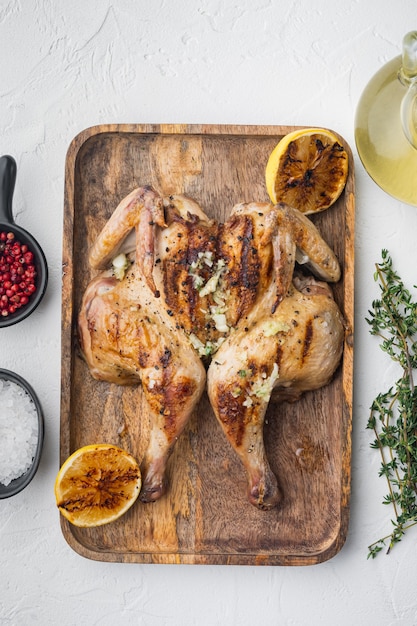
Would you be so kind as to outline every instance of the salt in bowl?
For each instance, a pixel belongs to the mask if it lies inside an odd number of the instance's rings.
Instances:
[[[7,486],[0,482],[0,499],[8,498],[20,492],[31,482],[37,471],[40,462],[42,451],[44,436],[44,422],[43,415],[40,403],[33,389],[26,380],[17,374],[9,370],[0,368],[0,380],[9,381],[18,385],[27,393],[32,400],[36,410],[38,421],[38,440],[33,460],[30,467],[22,475],[12,480]],[[1,412],[1,404],[0,409]]]

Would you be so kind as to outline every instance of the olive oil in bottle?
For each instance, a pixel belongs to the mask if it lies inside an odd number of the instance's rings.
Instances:
[[[359,101],[355,119],[355,139],[359,155],[367,172],[380,187],[399,200],[417,206],[417,32],[410,32],[403,39],[403,54],[391,60],[376,73],[366,87]]]

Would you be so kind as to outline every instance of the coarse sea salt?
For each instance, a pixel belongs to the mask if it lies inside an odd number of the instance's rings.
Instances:
[[[34,458],[38,441],[38,419],[36,407],[32,399],[24,388],[12,381],[0,379],[0,483],[6,486],[13,480],[24,474],[30,467]]]

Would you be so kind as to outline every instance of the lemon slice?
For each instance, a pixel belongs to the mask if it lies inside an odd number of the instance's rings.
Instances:
[[[342,192],[346,183],[348,172],[348,156],[346,151],[335,134],[326,129],[315,128],[297,130],[284,136],[272,152],[267,163],[265,174],[267,191],[273,203],[284,202],[305,214],[316,213],[328,208],[335,202]]]
[[[138,463],[128,452],[110,444],[97,444],[85,446],[77,450],[64,462],[57,475],[55,483],[55,496],[57,505],[62,515],[70,521],[73,525],[81,527],[92,527],[107,524],[117,519],[127,511],[135,502],[139,494],[141,486],[141,475]]]

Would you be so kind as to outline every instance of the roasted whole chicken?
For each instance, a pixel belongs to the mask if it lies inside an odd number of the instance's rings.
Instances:
[[[79,316],[80,346],[93,377],[119,384],[142,384],[152,423],[148,449],[142,464],[143,480],[141,499],[145,502],[157,500],[166,491],[165,471],[168,457],[206,387],[213,411],[226,437],[242,462],[247,474],[249,501],[260,509],[270,509],[280,501],[279,487],[266,457],[263,436],[264,417],[272,394],[279,400],[297,400],[303,392],[321,387],[330,381],[340,361],[344,335],[343,319],[327,283],[340,280],[340,268],[335,255],[308,218],[285,204],[249,203],[236,205],[225,224],[210,220],[197,203],[183,196],[163,197],[150,186],[135,190],[121,202],[101,232],[90,252],[90,265],[100,272],[85,291]]]

